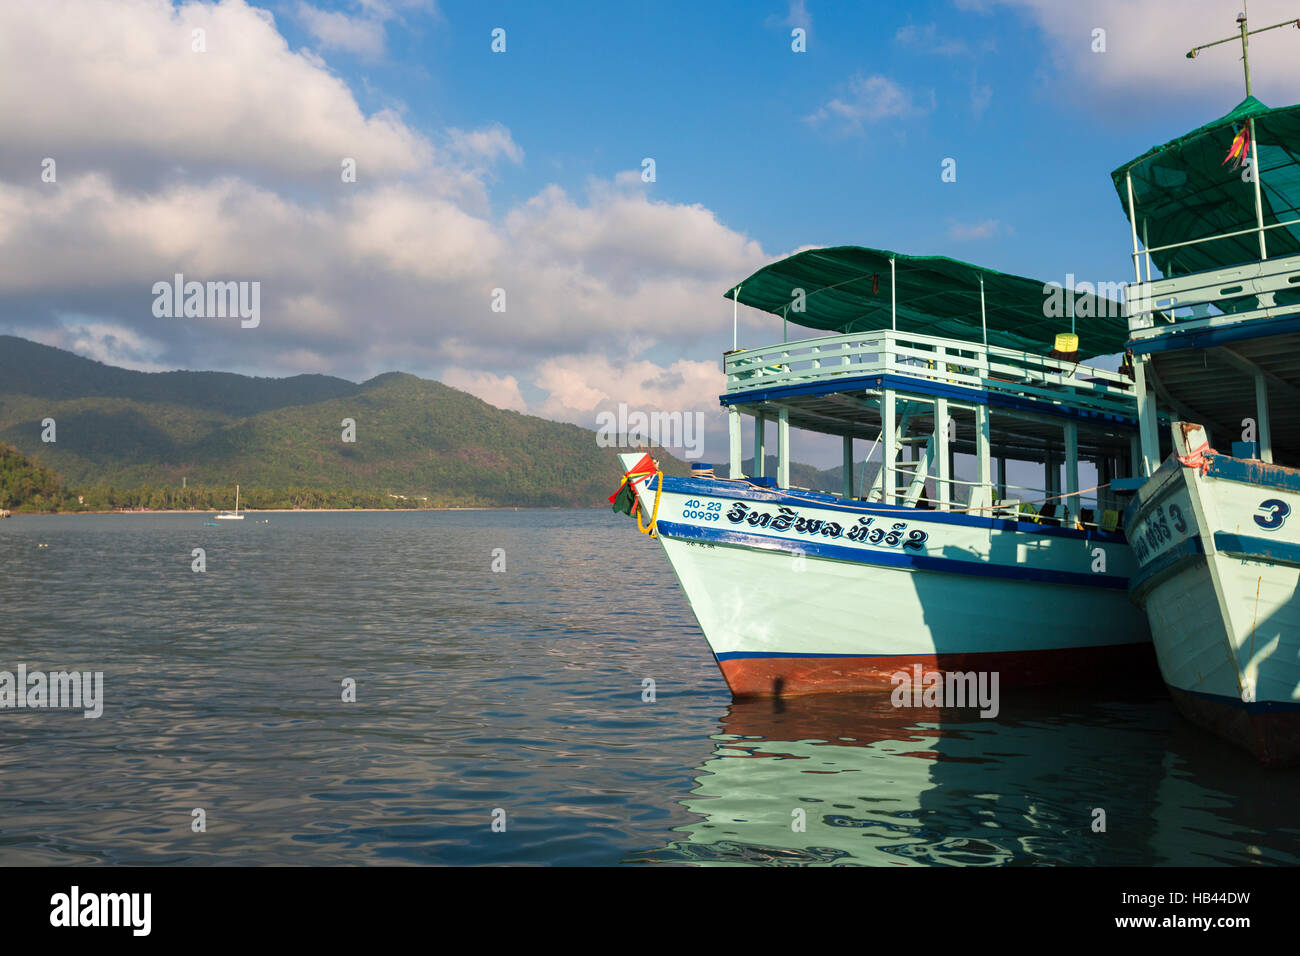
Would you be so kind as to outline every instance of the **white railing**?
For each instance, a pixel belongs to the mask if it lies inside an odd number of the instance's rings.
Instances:
[[[1047,489],[1007,484],[997,486],[950,477],[942,480],[931,474],[926,474],[927,484],[935,484],[938,497],[930,497],[922,493],[916,496],[916,502],[926,502],[931,509],[963,511],[981,516],[1008,517],[1039,524],[1090,529],[1115,530],[1120,524],[1123,506],[1112,493],[1102,494],[1099,488],[1076,494],[1065,494]],[[994,487],[1005,497],[990,498],[986,504],[969,508],[969,494],[983,488],[994,491]],[[917,474],[915,462],[908,462],[882,469],[890,474],[912,480]],[[871,503],[879,503],[883,497],[881,488],[874,486],[859,499]],[[966,488],[970,491],[965,499],[955,493],[952,498],[944,497],[943,484],[953,485],[953,492]],[[1114,525],[1106,526],[1102,521],[1108,511],[1114,512]],[[1081,511],[1091,512],[1094,520],[1084,520],[1079,516]],[[1051,506],[1048,514],[1042,513],[1047,505]],[[900,490],[897,498],[907,497]]]
[[[728,394],[885,374],[932,383],[961,386],[1132,417],[1137,413],[1130,379],[1117,373],[1031,353],[951,339],[887,330],[821,337],[725,354],[724,361]]]
[[[1300,254],[1280,258],[1263,260],[1187,275],[1129,284],[1126,294],[1126,312],[1132,339],[1136,341],[1169,333],[1222,327],[1256,319],[1300,315]],[[1282,303],[1277,301],[1280,293],[1285,293]]]

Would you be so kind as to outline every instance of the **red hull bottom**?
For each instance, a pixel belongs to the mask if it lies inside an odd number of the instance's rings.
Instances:
[[[952,671],[997,673],[999,688],[1036,686],[1103,679],[1109,682],[1158,680],[1158,670],[1152,644],[1143,643],[1089,648],[1013,652],[854,657],[769,657],[735,658],[719,661],[721,671],[735,699],[829,693],[891,692],[895,686],[892,675],[901,671],[913,674],[913,666],[919,664],[923,673]]]
[[[1232,744],[1253,754],[1264,766],[1278,768],[1300,766],[1300,713],[1293,712],[1273,713],[1248,713],[1242,706],[1168,687],[1178,711],[1189,720]]]

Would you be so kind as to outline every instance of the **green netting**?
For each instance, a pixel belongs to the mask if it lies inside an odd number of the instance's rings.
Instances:
[[[983,279],[988,343],[1025,351],[1046,352],[1053,347],[1056,334],[1071,331],[1066,294],[1048,289],[1042,282],[1004,273],[941,256],[919,257],[854,246],[807,250],[764,267],[739,284],[738,302],[781,316],[802,327],[846,333],[892,328],[890,258],[894,258],[898,330],[977,342],[982,340],[980,293]],[[1128,334],[1119,304],[1111,299],[1075,292],[1075,328],[1083,355],[1102,355],[1121,351]],[[798,290],[803,290],[801,313]],[[732,299],[735,288],[723,294]]]
[[[1272,110],[1253,97],[1248,97],[1226,115],[1150,151],[1112,172],[1112,179],[1127,216],[1129,212],[1126,175],[1132,174],[1137,235],[1144,245],[1153,248],[1257,227],[1253,182],[1243,180],[1243,171],[1223,162],[1239,128],[1253,118],[1257,137],[1262,205],[1265,225],[1300,218],[1300,105]],[[1165,276],[1180,275],[1259,259],[1257,232],[1151,254],[1153,262]],[[1300,232],[1293,226],[1267,230],[1266,239],[1269,258],[1300,252]]]

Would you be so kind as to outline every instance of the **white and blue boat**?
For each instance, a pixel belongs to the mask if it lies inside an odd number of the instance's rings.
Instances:
[[[1271,110],[1249,95],[1233,111],[1126,164],[1112,175],[1130,220],[1135,282],[1129,287],[1130,336],[1140,407],[1144,480],[1127,512],[1139,568],[1132,584],[1132,597],[1147,613],[1163,679],[1184,716],[1250,751],[1269,766],[1300,763],[1300,468],[1300,317],[1300,105]],[[1161,412],[1179,418],[1167,432],[1156,421]],[[1225,165],[1224,157],[1239,159],[1240,167]],[[1247,32],[1244,17],[1239,20],[1244,45]]]
[[[728,298],[822,334],[724,354],[730,461],[726,476],[667,477],[644,452],[623,454],[624,484],[612,502],[636,511],[639,524],[656,533],[735,697],[890,689],[898,672],[996,675],[1001,687],[1077,680],[1153,668],[1147,622],[1126,597],[1135,559],[1119,524],[1121,505],[1107,487],[1113,478],[1137,475],[1139,445],[1136,398],[1130,374],[1083,365],[1078,356],[1120,352],[1127,332],[1116,303],[1090,294],[1075,296],[1074,331],[1057,337],[1065,318],[1048,317],[1043,283],[942,257],[917,257],[855,246],[808,250],[766,266],[727,292]],[[842,441],[842,489],[835,494],[794,487],[790,480],[790,434],[793,429],[837,437]],[[744,474],[742,421],[752,422],[753,467]],[[775,433],[776,475],[764,474],[769,429]],[[1038,485],[1016,486],[1016,470],[1038,476]],[[870,447],[859,470],[854,449]]]

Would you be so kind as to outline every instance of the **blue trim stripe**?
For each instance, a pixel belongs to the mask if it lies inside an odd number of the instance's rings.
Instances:
[[[1161,554],[1148,564],[1141,566],[1140,571],[1131,579],[1130,592],[1136,595],[1140,590],[1144,590],[1151,580],[1180,565],[1204,554],[1204,549],[1198,536],[1194,536],[1180,542],[1168,551]]]
[[[908,518],[929,523],[955,525],[1107,543],[1126,544],[1127,540],[1122,532],[1106,532],[1094,529],[1079,530],[1006,518],[993,518],[916,508],[904,505],[867,504],[816,492],[799,492],[795,494],[758,488],[742,483],[668,476],[663,490],[676,494],[704,496],[807,508],[827,507],[855,514]]]
[[[1300,545],[1278,540],[1235,534],[1227,532],[1214,532],[1214,540],[1216,549],[1222,552],[1270,563],[1282,563],[1300,565]]]
[[[1065,419],[1093,422],[1100,421],[1137,430],[1138,424],[1135,418],[1062,406],[1048,401],[997,394],[981,389],[922,380],[906,376],[878,374],[870,376],[842,377],[814,382],[719,395],[720,404],[724,406],[785,398],[801,395],[819,395],[890,387],[901,392],[948,398],[968,403],[1023,410]]]
[[[1210,329],[1179,331],[1176,324],[1163,335],[1127,342],[1125,348],[1136,354],[1140,354],[1187,349],[1202,349],[1233,342],[1300,331],[1300,315],[1268,320],[1250,319],[1231,325]]]
[[[1300,470],[1254,460],[1243,460],[1220,454],[1210,457],[1210,466],[1206,472],[1207,476],[1259,486],[1277,488],[1283,490],[1300,492]]]
[[[702,527],[660,520],[656,528],[666,537],[688,540],[701,540],[771,551],[801,552],[807,555],[879,566],[936,571],[1005,579],[1034,581],[1122,590],[1128,588],[1128,579],[1121,576],[1050,570],[1017,565],[1005,565],[931,556],[904,551],[869,550],[817,542],[813,540],[794,540],[733,531],[723,528]]]
[[[1269,563],[1282,563],[1300,566],[1300,545],[1269,539],[1223,532],[1214,532],[1214,542],[1216,550],[1226,554]],[[1199,537],[1195,536],[1181,542],[1146,565],[1133,577],[1130,588],[1134,595],[1146,589],[1151,580],[1178,566],[1204,555],[1204,548]]]
[[[1258,715],[1300,713],[1300,702],[1272,701],[1268,700],[1248,702],[1242,701],[1240,698],[1187,689],[1169,685],[1180,692],[1206,701],[1244,711],[1252,715]]]

